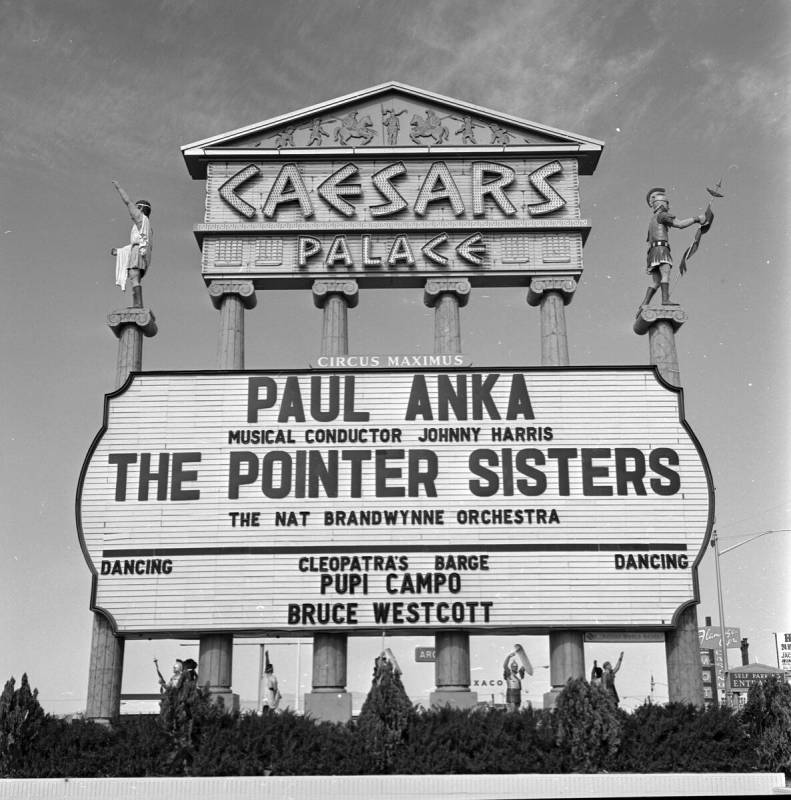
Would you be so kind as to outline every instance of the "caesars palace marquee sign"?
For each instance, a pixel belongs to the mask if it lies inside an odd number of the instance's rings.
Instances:
[[[295,371],[134,373],[121,389],[106,397],[104,425],[85,460],[78,491],[77,512],[81,545],[94,576],[92,607],[104,611],[123,635],[159,635],[214,631],[299,633],[326,630],[402,633],[459,628],[472,631],[671,627],[678,610],[697,596],[696,564],[705,549],[713,514],[711,479],[703,453],[684,420],[680,391],[663,383],[653,367]]]
[[[361,286],[422,286],[428,277],[466,277],[475,285],[527,285],[531,276],[551,275],[577,279],[582,271],[582,245],[591,227],[580,213],[579,175],[592,172],[602,148],[601,142],[503,115],[399,84],[391,83],[182,148],[192,177],[205,178],[205,218],[194,230],[202,251],[202,269],[204,280],[251,279],[257,288],[306,288],[317,278],[357,279]]]

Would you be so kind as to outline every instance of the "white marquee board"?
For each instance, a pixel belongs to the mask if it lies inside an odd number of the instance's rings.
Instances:
[[[303,633],[321,631],[416,633],[450,629],[539,631],[567,627],[608,630],[670,627],[679,608],[697,596],[695,565],[708,538],[713,512],[711,480],[703,454],[683,418],[680,392],[661,381],[652,367],[574,368],[168,373],[135,373],[122,389],[106,398],[104,425],[86,458],[77,498],[79,538],[95,579],[92,607],[105,611],[121,634],[158,635],[215,631]]]

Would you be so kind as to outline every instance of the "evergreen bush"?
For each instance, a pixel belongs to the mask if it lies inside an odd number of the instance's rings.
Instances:
[[[391,662],[383,658],[378,658],[376,664],[372,685],[361,709],[357,724],[357,731],[360,744],[367,756],[370,773],[386,773],[390,772],[399,750],[405,740],[405,734],[414,710],[401,681],[399,674]]]
[[[0,775],[13,775],[15,764],[24,758],[40,732],[45,716],[38,700],[38,689],[31,691],[26,672],[22,677],[19,688],[14,690],[15,680],[12,676],[6,683],[0,699]]]
[[[487,708],[414,710],[393,670],[385,670],[373,685],[358,721],[346,724],[319,723],[292,712],[229,714],[211,703],[207,692],[194,686],[164,695],[160,716],[123,717],[112,729],[84,720],[69,721],[45,715],[25,675],[18,689],[9,680],[0,699],[0,778],[119,777],[170,775],[341,775],[364,774],[539,773],[614,771],[649,773],[673,771],[710,772],[788,771],[791,752],[791,687],[776,679],[751,689],[746,707],[739,714],[725,707],[701,709],[684,704],[644,705],[630,714],[619,710],[605,692],[582,681],[570,681],[559,695],[555,710],[509,712]]]
[[[701,709],[689,704],[672,703],[665,706],[646,704],[625,717],[622,750],[617,769],[621,771],[644,772],[709,772],[751,771],[754,767],[754,759],[750,755],[747,735],[736,714],[726,706]]]
[[[752,685],[749,690],[746,704],[741,713],[741,717],[751,741],[751,748],[755,753],[758,768],[773,771],[783,771],[787,774],[791,773],[791,687],[778,676],[773,674],[768,680]]]
[[[563,770],[571,772],[595,772],[612,768],[621,743],[624,712],[619,711],[615,700],[609,692],[600,686],[594,686],[582,679],[570,679],[558,696],[552,719],[556,743],[562,755]]]

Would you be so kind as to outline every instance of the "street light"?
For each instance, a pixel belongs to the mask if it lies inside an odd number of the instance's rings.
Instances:
[[[711,544],[715,549],[715,567],[719,614],[720,622],[720,645],[723,662],[723,667],[726,678],[726,699],[729,680],[729,668],[727,656],[727,648],[725,642],[725,624],[723,608],[723,597],[721,585],[720,563],[719,562],[720,556],[750,542],[766,535],[771,534],[791,531],[791,529],[774,529],[763,531],[752,536],[745,540],[720,551],[719,546],[719,537],[715,528],[712,534],[712,540]]]

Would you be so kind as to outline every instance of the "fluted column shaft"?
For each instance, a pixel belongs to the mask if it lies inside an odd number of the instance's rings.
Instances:
[[[669,698],[670,702],[688,703],[702,707],[704,703],[704,696],[698,634],[697,603],[685,608],[677,617],[677,627],[665,634],[665,645]],[[634,324],[634,331],[640,335],[649,334],[650,363],[656,365],[661,376],[671,385],[681,387],[681,382],[675,338],[675,333],[687,319],[686,313],[678,306],[661,306],[657,307],[641,307]]]
[[[435,635],[435,683],[436,691],[431,696],[432,705],[451,705],[464,707],[474,705],[478,696],[470,691],[470,634],[458,631],[440,632]],[[460,307],[467,305],[471,289],[468,279],[429,279],[424,287],[424,305],[434,308],[434,354],[456,355],[461,353]]]
[[[312,692],[305,697],[305,713],[323,721],[344,722],[351,718],[352,705],[351,696],[346,690],[348,638],[345,633],[316,633],[313,637],[312,680]],[[322,309],[321,356],[345,355],[349,354],[348,309],[358,304],[358,288],[355,280],[316,280],[313,285],[313,297],[316,307]]]
[[[217,368],[223,370],[243,370],[245,365],[244,310],[255,308],[257,301],[252,281],[238,280],[211,281],[208,287],[210,299],[219,313],[219,326],[217,356]],[[226,710],[231,710],[233,702],[232,683],[233,651],[233,635],[228,633],[205,634],[199,638],[198,676],[200,685],[208,687],[213,699],[217,701],[222,700]]]
[[[123,638],[114,634],[110,622],[102,613],[94,612],[93,621],[86,708],[86,718],[107,724],[117,719],[120,713],[120,708],[125,642]],[[108,325],[118,339],[115,390],[121,387],[126,381],[130,372],[142,370],[143,336],[151,337],[156,334],[157,328],[154,316],[150,309],[141,307],[130,307],[113,311],[107,316]]]
[[[569,355],[565,311],[565,306],[571,301],[576,285],[573,279],[550,277],[532,280],[526,301],[531,305],[540,307],[541,352],[541,366],[569,366]],[[553,706],[558,693],[569,679],[585,677],[584,646],[584,632],[579,630],[550,631],[549,638],[551,691],[544,696],[544,707]]]

